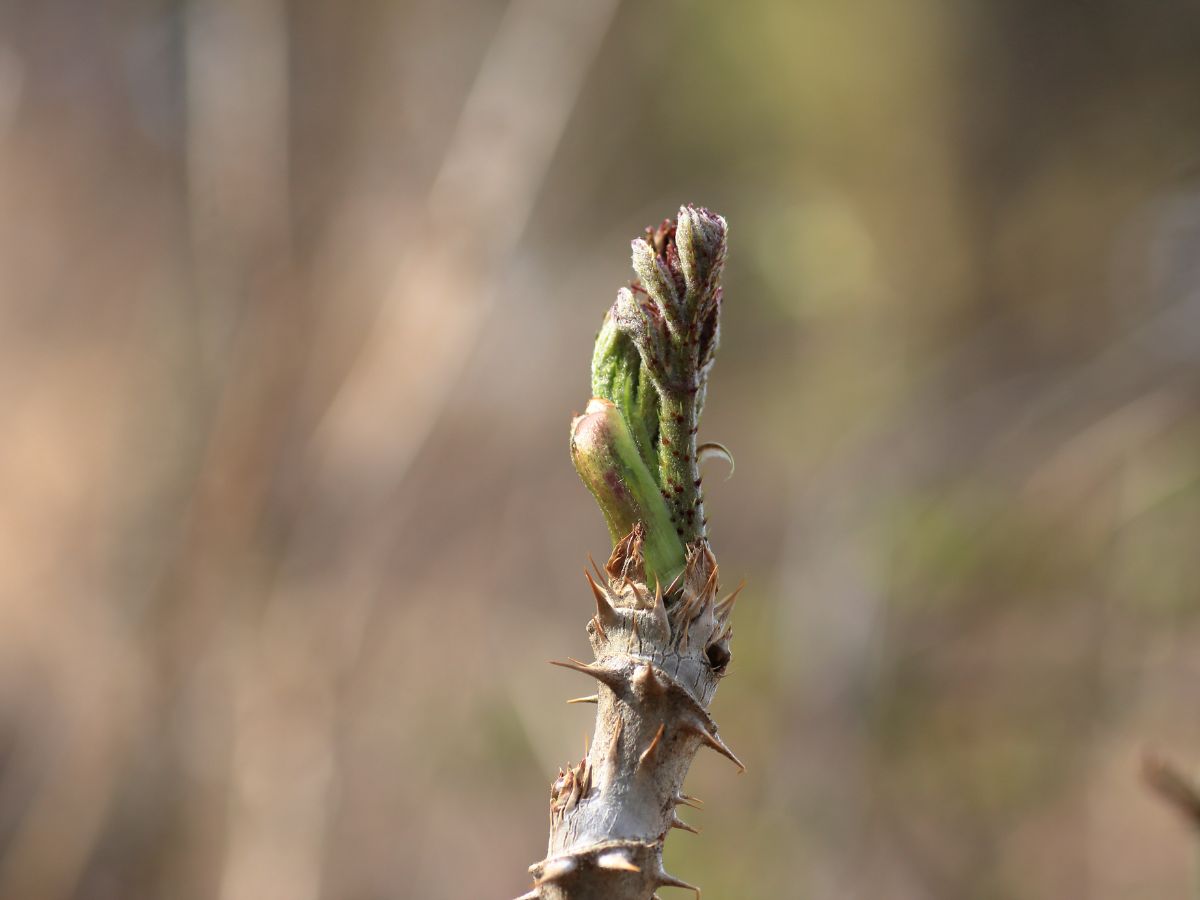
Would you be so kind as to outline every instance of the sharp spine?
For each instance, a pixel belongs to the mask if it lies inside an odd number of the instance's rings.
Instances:
[[[661,582],[656,580],[656,588],[652,612],[655,618],[660,624],[665,632],[669,635],[671,631],[670,619],[666,609],[662,591]]]
[[[697,899],[701,898],[701,891],[699,887],[683,881],[667,873],[660,867],[656,879],[659,886],[670,886],[693,891]]]
[[[675,814],[672,819],[671,826],[694,834],[700,834],[700,830],[686,823]]]
[[[643,593],[637,582],[630,581],[630,587],[634,595],[639,608],[645,607],[648,599]]]
[[[539,887],[548,882],[560,879],[574,872],[578,866],[578,861],[573,857],[563,857],[547,862],[542,869],[542,875],[535,886]]]
[[[598,703],[598,695],[596,694],[584,696],[566,700],[567,704],[592,703]]]
[[[603,581],[605,580],[604,575],[589,552],[587,555],[588,560],[596,574],[598,580]]]
[[[746,584],[744,579],[730,594],[717,603],[714,609],[714,613],[719,620],[727,619],[731,612],[739,596]]]
[[[632,677],[633,684],[648,694],[661,694],[667,690],[667,684],[655,671],[654,666],[650,663],[646,663],[637,669]]]
[[[659,746],[665,731],[665,722],[660,725],[651,742],[644,752],[639,756],[638,765],[639,769],[643,767],[653,756]]]
[[[609,769],[615,769],[619,762],[619,750],[620,740],[624,725],[624,720],[619,718],[616,726],[613,731],[613,736],[610,743],[606,757]]]
[[[622,684],[622,676],[597,665],[590,665],[569,657],[567,661],[549,660],[550,664],[580,672],[595,678],[615,690]]]
[[[624,871],[637,872],[641,871],[640,867],[633,863],[628,857],[625,851],[616,850],[600,854],[597,858],[596,865],[601,868],[606,869]]]
[[[719,567],[714,566],[701,592],[701,596],[707,601],[712,599],[715,595],[718,588],[718,575]]]
[[[675,591],[683,579],[687,569],[686,569],[675,576],[675,577],[667,587],[665,593],[669,595]]]
[[[746,772],[745,766],[715,732],[711,731],[702,723],[698,721],[686,721],[685,727],[699,736],[704,744],[732,761],[739,768],[739,774]]]
[[[589,572],[585,568],[585,576],[594,594],[597,610],[597,621],[602,625],[615,625],[619,623],[620,617],[608,598],[605,591],[598,585]]]

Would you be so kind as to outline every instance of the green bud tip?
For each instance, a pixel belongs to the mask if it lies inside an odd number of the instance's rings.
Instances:
[[[683,206],[675,223],[668,219],[632,242],[632,264],[638,279],[619,292],[597,339],[592,368],[592,394],[616,406],[665,505],[673,532],[685,544],[706,539],[697,442],[699,419],[706,396],[707,380],[719,341],[719,318],[723,296],[720,280],[726,253],[727,226],[723,218],[701,207]]]

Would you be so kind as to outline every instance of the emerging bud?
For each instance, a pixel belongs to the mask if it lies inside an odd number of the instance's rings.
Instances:
[[[615,327],[627,336],[636,348],[644,364],[655,380],[661,383],[666,378],[672,343],[660,309],[656,304],[648,300],[640,300],[648,295],[643,291],[636,295],[631,288],[621,288],[609,313]]]
[[[639,454],[667,508],[671,530],[684,544],[707,538],[697,443],[700,416],[706,399],[707,381],[719,342],[719,323],[723,297],[720,281],[726,250],[726,224],[724,219],[702,207],[682,206],[677,223],[667,218],[632,242],[632,263],[638,279],[620,290],[597,339],[592,368],[592,395],[617,405]],[[615,526],[609,518],[615,540],[627,531],[633,519]]]
[[[677,222],[675,239],[680,265],[687,283],[689,306],[694,308],[698,295],[709,292],[721,275],[725,259],[727,226],[724,218],[705,209],[688,205],[680,208]]]
[[[617,406],[605,399],[592,398],[584,414],[573,421],[571,428],[571,456],[578,473],[595,498],[605,517],[613,542],[617,543],[640,522],[644,531],[644,553],[647,583],[652,583],[656,577],[666,585],[682,570],[685,560],[684,547],[672,524],[671,517],[657,483],[644,462],[626,422]]]
[[[659,422],[659,395],[637,348],[629,336],[618,328],[611,314],[605,319],[595,345],[592,366],[592,397],[608,400],[617,405],[632,433],[642,458],[652,475],[658,470],[657,445]]]
[[[632,264],[641,285],[656,304],[664,320],[673,334],[678,334],[684,320],[684,313],[681,299],[665,261],[657,255],[653,246],[644,239],[639,238],[632,241]]]

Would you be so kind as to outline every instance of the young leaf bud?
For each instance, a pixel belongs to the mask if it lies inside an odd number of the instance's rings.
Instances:
[[[571,428],[571,457],[578,473],[595,498],[604,515],[614,544],[618,543],[638,522],[642,524],[645,536],[643,549],[648,584],[656,578],[668,584],[683,567],[685,560],[684,549],[658,485],[644,462],[626,422],[618,407],[606,399],[592,398],[584,414],[573,421]]]
[[[595,345],[592,366],[592,396],[616,403],[632,433],[642,458],[652,475],[657,472],[657,442],[659,422],[659,395],[636,347],[628,335],[618,329],[611,315],[607,315]]]
[[[681,268],[687,284],[689,306],[694,307],[700,295],[709,292],[719,277],[724,264],[727,226],[724,218],[701,207],[684,206],[679,209],[675,239]]]

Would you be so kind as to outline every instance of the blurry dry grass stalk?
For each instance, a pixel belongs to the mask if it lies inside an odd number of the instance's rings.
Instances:
[[[570,5],[544,0],[514,0],[503,17],[469,93],[445,158],[429,192],[425,220],[397,244],[401,259],[368,338],[317,430],[299,478],[306,486],[296,529],[277,575],[265,575],[262,618],[233,662],[239,692],[233,739],[232,818],[220,895],[228,900],[283,896],[299,900],[318,898],[334,772],[339,680],[354,659],[391,540],[371,530],[431,427],[488,314],[495,283],[521,234],[586,72],[617,5],[614,0]],[[255,93],[268,107],[218,119],[237,128],[247,119],[286,128],[286,78],[250,71],[273,59],[286,67],[285,29],[275,0],[246,5],[202,4],[196,14],[250,19],[234,31],[263,38],[253,43],[226,40],[224,30],[191,29],[195,109],[203,116],[206,94],[238,104],[248,102],[244,91],[227,89],[231,51],[246,67],[244,83],[278,85],[279,91]],[[198,127],[192,157],[199,182],[210,164],[235,203],[255,198],[240,181],[225,178],[221,166],[244,165],[248,146],[232,147],[211,131]],[[285,203],[277,151],[286,139],[278,133],[261,141],[249,164],[274,171],[279,193],[263,196],[265,210]],[[243,287],[250,277],[233,248],[246,252],[245,242],[235,241],[208,261],[212,270],[232,269]],[[333,535],[325,572],[294,581],[292,569]],[[341,534],[343,509],[364,508],[354,534]],[[263,725],[264,714],[293,706],[299,698],[304,713]],[[335,606],[313,602],[313,579],[342,582],[322,595]],[[239,209],[231,220],[254,223],[264,217]],[[388,410],[404,410],[403,427]]]
[[[271,897],[307,900],[320,896],[337,767],[335,733],[339,712],[339,683],[355,656],[391,539],[372,530],[439,412],[487,316],[495,285],[521,235],[581,86],[617,6],[615,0],[565,4],[550,0],[514,0],[506,10],[471,88],[419,222],[393,241],[401,256],[366,342],[325,415],[304,421],[304,398],[279,399],[304,383],[307,353],[321,359],[320,334],[308,333],[289,221],[289,28],[283,0],[195,0],[185,8],[186,171],[194,292],[194,351],[204,375],[197,387],[194,467],[180,466],[188,519],[155,590],[171,597],[170,612],[136,627],[163,631],[161,673],[137,675],[118,663],[119,645],[137,635],[114,636],[113,654],[106,654],[105,628],[92,626],[86,655],[109,675],[85,680],[92,692],[132,694],[134,684],[157,685],[165,698],[162,729],[193,729],[176,838],[187,851],[162,866],[175,880],[163,896],[216,895],[232,900]],[[73,896],[123,776],[131,735],[154,726],[103,710],[102,701],[76,690],[70,754],[55,767],[52,790],[39,791],[2,857],[0,895],[54,900]],[[318,267],[332,252],[342,273],[370,267],[347,258],[370,247],[317,248]],[[375,155],[400,157],[385,136],[369,130],[359,138]],[[386,122],[391,88],[371,84],[378,95],[371,121]],[[296,436],[315,435],[297,464],[284,459]],[[367,506],[351,534],[342,529],[347,503]],[[295,502],[279,479],[303,487]],[[300,524],[288,535],[277,528],[294,516]],[[319,571],[306,564],[318,545]],[[347,192],[375,190],[366,181]]]

